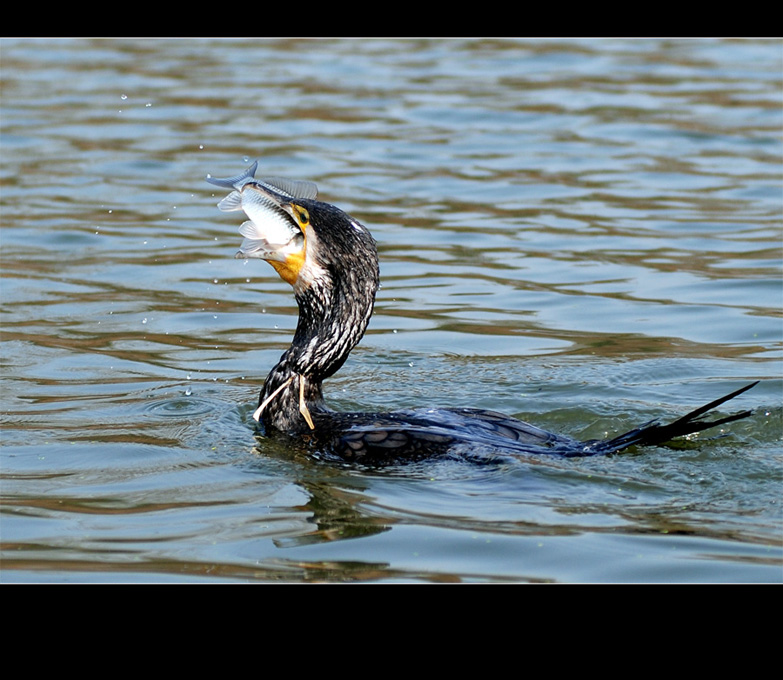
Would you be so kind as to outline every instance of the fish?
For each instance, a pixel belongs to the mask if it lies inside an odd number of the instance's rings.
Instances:
[[[255,179],[255,174],[258,165],[257,161],[237,176],[226,178],[217,178],[207,175],[206,181],[216,186],[233,190],[216,205],[223,212],[243,211],[248,218],[238,229],[244,239],[235,257],[240,259],[257,258],[268,260],[283,260],[287,252],[299,248],[303,236],[299,227],[288,213],[279,204],[296,198],[315,199],[318,194],[317,185],[311,181],[282,178]]]

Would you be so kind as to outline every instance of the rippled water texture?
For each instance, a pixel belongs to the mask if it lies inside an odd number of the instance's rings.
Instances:
[[[2,579],[6,581],[782,581],[781,462],[781,271],[783,51],[780,41],[660,40],[319,40],[2,40],[2,157]],[[722,410],[756,409],[753,417],[680,444],[584,460],[530,459],[494,466],[438,460],[377,470],[328,465],[254,439],[250,418],[262,380],[289,342],[297,317],[291,291],[265,263],[235,260],[241,218],[215,209],[221,195],[203,177],[234,175],[256,158],[263,174],[316,180],[323,197],[366,223],[380,243],[382,284],[369,332],[340,373],[325,386],[328,400],[339,409],[444,405],[491,407],[578,437],[608,436],[655,417],[675,416],[757,379],[764,382]]]

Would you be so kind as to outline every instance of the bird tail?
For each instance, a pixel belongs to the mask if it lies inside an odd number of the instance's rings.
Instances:
[[[592,454],[604,454],[617,452],[634,445],[654,445],[666,442],[676,437],[701,431],[744,418],[751,415],[752,411],[745,411],[707,422],[699,417],[750,389],[760,382],[757,381],[696,409],[675,421],[668,424],[662,424],[658,421],[654,420],[610,440],[592,442]]]

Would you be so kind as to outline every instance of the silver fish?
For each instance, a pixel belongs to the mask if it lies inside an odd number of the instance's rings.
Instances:
[[[206,180],[212,185],[234,189],[216,205],[223,211],[244,211],[249,219],[238,228],[244,239],[236,258],[258,258],[270,260],[284,260],[289,250],[299,250],[303,233],[280,204],[296,198],[316,199],[318,187],[312,182],[279,178],[271,178],[260,180],[254,178],[258,162],[254,162],[248,169],[233,177],[221,179],[207,175]]]

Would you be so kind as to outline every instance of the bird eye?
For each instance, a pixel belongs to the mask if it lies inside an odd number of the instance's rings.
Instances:
[[[308,211],[304,208],[299,206],[294,206],[297,213],[299,217],[300,223],[302,226],[306,226],[309,222],[309,215]]]

